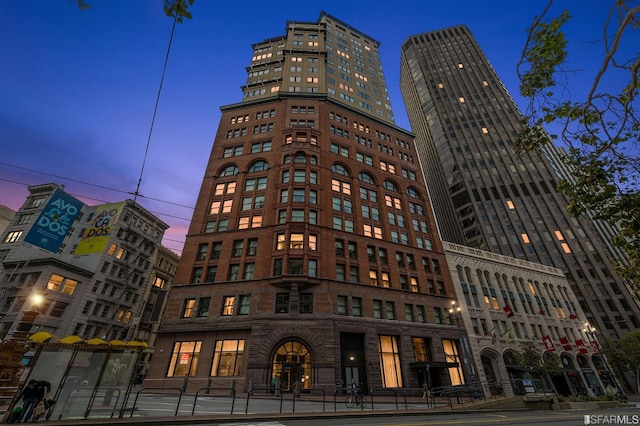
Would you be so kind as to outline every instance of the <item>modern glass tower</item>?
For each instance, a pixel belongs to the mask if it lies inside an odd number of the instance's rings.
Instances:
[[[587,218],[573,218],[566,212],[566,198],[555,190],[557,180],[567,170],[559,162],[556,150],[517,154],[513,146],[520,129],[521,114],[498,76],[467,27],[458,26],[408,37],[402,46],[401,87],[410,121],[416,137],[417,149],[434,203],[436,218],[444,240],[559,268],[565,273],[591,325],[608,337],[616,338],[625,332],[640,327],[640,311],[634,294],[616,274],[609,259],[610,255],[593,222]],[[536,296],[536,304],[541,314],[549,312],[553,301]]]
[[[323,12],[317,22],[287,22],[284,35],[254,43],[242,102],[222,107],[222,114],[162,326],[156,351],[145,385],[198,388],[208,381],[214,387],[227,387],[234,380],[238,390],[275,386],[285,391],[322,388],[330,395],[338,386],[356,381],[368,388],[420,387],[427,381],[433,386],[464,383],[459,332],[448,313],[454,294],[411,133],[394,125],[376,40]]]

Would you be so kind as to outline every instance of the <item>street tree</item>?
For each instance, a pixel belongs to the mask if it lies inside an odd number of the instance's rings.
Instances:
[[[640,330],[636,330],[625,334],[619,339],[615,341],[607,340],[603,343],[603,350],[605,355],[611,363],[624,372],[629,372],[635,376],[636,385],[636,389],[640,391]]]
[[[637,116],[640,66],[640,54],[636,46],[623,50],[625,44],[640,27],[640,7],[632,0],[612,0],[611,12],[604,18],[596,44],[601,55],[593,58],[600,66],[584,96],[575,97],[570,90],[570,81],[579,72],[568,69],[569,43],[564,25],[571,19],[570,12],[566,10],[556,16],[550,16],[554,0],[550,0],[540,16],[536,17],[527,32],[528,36],[517,69],[520,82],[520,92],[528,101],[523,121],[524,127],[516,146],[523,151],[538,149],[554,140],[564,149],[566,162],[572,171],[571,175],[559,180],[557,189],[568,197],[567,209],[573,216],[586,215],[607,222],[620,232],[612,240],[612,244],[623,250],[628,258],[617,261],[618,272],[635,290],[640,288],[640,153],[640,123]]]
[[[519,351],[515,353],[515,358],[519,365],[523,367],[531,370],[544,378],[557,394],[552,378],[561,373],[560,359],[558,355],[553,352],[545,351],[541,345],[540,341],[528,339],[524,341],[520,344]]]

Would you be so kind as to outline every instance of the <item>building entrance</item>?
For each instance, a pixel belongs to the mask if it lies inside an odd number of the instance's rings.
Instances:
[[[310,376],[311,366],[310,354],[306,346],[299,342],[295,341],[289,341],[281,345],[277,350],[273,358],[272,369],[272,377],[277,378],[277,385],[283,391],[294,391],[300,389],[306,389],[310,388],[311,384]]]

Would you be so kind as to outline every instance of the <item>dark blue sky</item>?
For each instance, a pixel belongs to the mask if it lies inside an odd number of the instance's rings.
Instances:
[[[139,177],[173,20],[164,15],[161,0],[89,0],[89,11],[79,11],[74,0],[43,1],[1,0],[0,5],[0,115],[0,203],[17,210],[27,195],[27,185],[51,182],[66,184],[66,191],[91,205],[131,198]],[[176,28],[140,192],[144,197],[138,201],[170,225],[165,245],[180,252],[192,210],[175,205],[194,206],[219,119],[219,107],[242,101],[240,86],[246,82],[245,68],[252,57],[251,43],[283,34],[287,20],[315,22],[322,9],[380,41],[382,59],[397,125],[410,130],[399,88],[400,45],[408,36],[461,24],[468,25],[518,104],[525,105],[518,95],[516,64],[523,48],[527,27],[547,2],[483,1],[374,1],[375,9],[368,8],[369,1],[243,1],[197,0],[192,9],[193,17]],[[572,83],[578,93],[587,86],[579,80],[590,81],[602,61],[602,49],[592,44],[599,39],[610,2],[602,0],[560,1],[555,9],[568,8],[574,17],[568,29],[574,52],[572,66],[581,72]]]

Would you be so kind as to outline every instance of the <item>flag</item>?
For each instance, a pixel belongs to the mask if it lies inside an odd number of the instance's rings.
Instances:
[[[578,351],[581,353],[587,353],[588,351],[582,339],[578,339],[575,341]]]
[[[598,342],[596,341],[590,341],[590,347],[591,345],[593,352],[597,354],[601,353],[601,350]]]
[[[552,341],[550,336],[548,335],[542,338],[543,343],[545,347],[545,350],[549,352],[555,352],[556,350],[554,343]]]
[[[567,337],[561,337],[560,339],[560,343],[561,343],[564,350],[566,351],[570,351],[572,348],[572,347]]]
[[[509,305],[505,305],[503,308],[504,311],[508,318],[510,318],[514,316],[514,313],[512,309]]]

